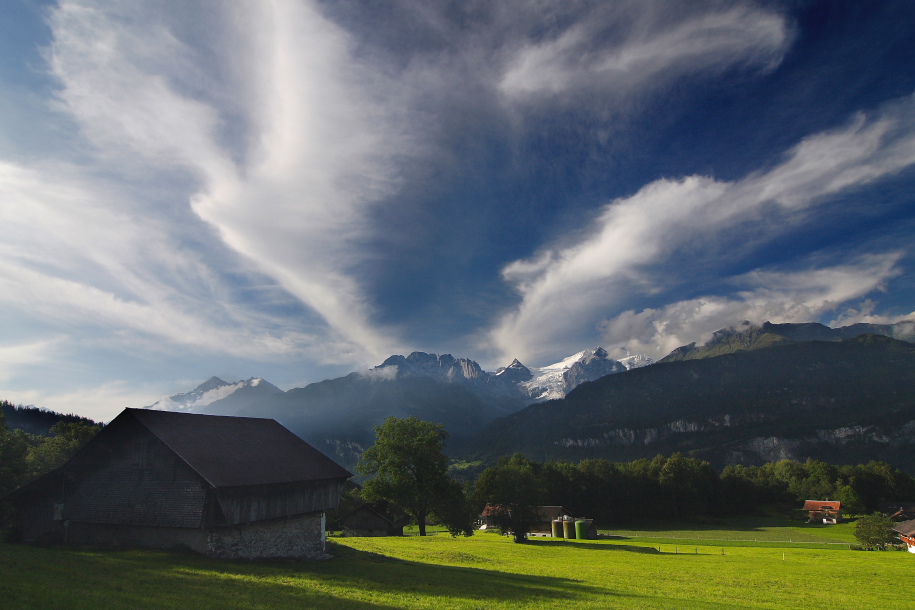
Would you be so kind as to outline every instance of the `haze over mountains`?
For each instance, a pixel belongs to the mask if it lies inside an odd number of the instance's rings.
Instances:
[[[489,373],[472,360],[420,352],[392,356],[373,369],[284,391],[257,377],[231,384],[214,377],[190,392],[169,397],[147,407],[192,412],[274,418],[348,467],[373,440],[373,427],[389,416],[415,416],[444,424],[450,435],[449,450],[453,456],[487,460],[519,450],[537,459],[634,458],[682,450],[717,463],[754,463],[782,458],[803,459],[810,456],[836,459],[836,452],[865,461],[878,458],[915,469],[915,460],[906,456],[915,449],[915,322],[892,325],[861,324],[834,329],[818,324],[746,324],[717,332],[703,347],[692,344],[677,349],[656,364],[644,356],[627,354],[616,361],[602,348],[584,350],[548,367],[529,368],[518,361]]]
[[[411,415],[445,424],[452,440],[452,446],[464,444],[488,422],[519,410],[534,402],[559,398],[581,383],[651,363],[651,358],[625,353],[621,361],[611,359],[606,349],[586,349],[548,367],[529,369],[517,360],[493,372],[486,372],[473,360],[413,351],[409,356],[393,355],[374,368],[284,392],[263,379],[256,378],[232,383],[213,377],[191,391],[164,398],[145,408],[200,413],[274,418],[350,467],[363,449],[373,442],[373,427],[391,415],[402,417]]]

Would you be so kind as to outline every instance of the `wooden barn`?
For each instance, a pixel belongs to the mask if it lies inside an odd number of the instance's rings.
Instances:
[[[405,522],[394,518],[383,511],[367,504],[362,504],[338,520],[338,526],[344,536],[402,536]]]
[[[915,520],[904,521],[906,522],[897,523],[892,529],[898,534],[901,541],[907,545],[907,550],[912,553],[915,553]]]
[[[272,419],[212,416],[127,408],[62,467],[14,492],[9,498],[17,508],[22,536],[26,541],[55,540],[77,543],[129,545],[163,548],[186,547],[210,556],[232,558],[312,558],[322,556],[325,546],[325,512],[339,505],[342,486],[353,475]]]
[[[915,502],[894,502],[881,505],[880,512],[897,522],[915,520]]]
[[[836,524],[842,520],[841,507],[841,502],[837,501],[824,501],[806,500],[803,509],[809,513],[808,523],[820,521],[825,524]]]

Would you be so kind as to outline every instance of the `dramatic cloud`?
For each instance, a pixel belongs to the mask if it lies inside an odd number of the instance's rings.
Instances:
[[[50,62],[61,83],[60,102],[109,162],[131,165],[127,171],[150,165],[177,181],[183,173],[191,177],[197,188],[187,194],[197,215],[217,229],[224,242],[318,313],[329,326],[339,349],[366,350],[378,357],[394,342],[370,324],[371,308],[348,269],[359,262],[359,243],[366,238],[365,209],[393,186],[395,174],[385,157],[397,134],[389,131],[390,119],[375,107],[378,95],[372,74],[350,58],[347,36],[307,3],[276,2],[237,7],[225,24],[225,35],[237,43],[236,48],[220,47],[225,54],[211,70],[232,71],[241,91],[232,116],[222,114],[211,98],[194,92],[193,77],[205,78],[200,60],[206,50],[190,46],[142,6],[100,3],[92,8],[65,2],[54,14]],[[242,133],[228,134],[225,123],[232,118],[242,123]]]
[[[889,2],[862,11],[828,2],[777,5],[748,1],[486,2],[267,0],[257,2],[61,0],[41,5],[0,3],[0,315],[3,320],[0,397],[68,411],[97,404],[106,412],[188,390],[214,374],[229,381],[258,376],[286,388],[369,368],[393,353],[434,350],[504,365],[515,356],[536,367],[598,343],[656,350],[749,318],[833,322],[893,319],[912,309],[915,137],[914,100],[898,96],[915,89],[915,49],[907,41],[915,16]]]
[[[844,128],[810,137],[795,147],[780,165],[736,182],[723,182],[701,176],[655,181],[634,195],[608,203],[594,221],[592,232],[580,241],[545,250],[532,259],[517,261],[505,267],[502,275],[522,296],[521,304],[493,330],[492,339],[505,358],[511,355],[533,359],[543,357],[545,349],[561,343],[564,337],[580,337],[584,328],[593,327],[597,317],[635,293],[650,294],[670,288],[670,284],[687,278],[659,278],[659,264],[689,274],[689,262],[705,265],[707,255],[721,256],[716,242],[728,243],[728,229],[754,220],[754,239],[772,238],[806,218],[802,213],[826,197],[894,173],[915,163],[915,103],[911,98],[890,104],[871,118],[861,114]]]
[[[732,279],[735,285],[744,288],[732,296],[710,296],[673,303],[662,308],[623,312],[612,319],[603,321],[600,326],[603,343],[609,348],[624,347],[636,353],[645,353],[662,358],[677,347],[694,341],[700,344],[708,340],[715,331],[747,321],[757,325],[767,321],[777,323],[817,320],[825,314],[835,311],[841,305],[883,288],[885,281],[900,274],[897,264],[901,256],[900,252],[882,255],[867,255],[847,265],[796,272],[775,272],[757,271]],[[904,317],[884,318],[858,317],[849,312],[843,323],[850,324],[861,321],[889,323],[898,321]]]

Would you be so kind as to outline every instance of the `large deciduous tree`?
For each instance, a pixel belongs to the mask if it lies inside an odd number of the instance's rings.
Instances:
[[[452,534],[472,535],[472,523],[462,486],[448,477],[448,458],[444,452],[447,433],[442,425],[410,417],[402,419],[389,417],[379,426],[375,426],[376,443],[364,452],[356,468],[362,475],[375,477],[365,482],[361,497],[370,502],[382,500],[394,503],[403,509],[418,526],[420,535],[426,535],[426,521],[431,516],[447,527]]]
[[[875,513],[859,518],[856,523],[854,534],[859,543],[865,546],[882,548],[897,541],[896,536],[893,530],[894,522],[888,517],[876,511]]]
[[[532,462],[519,453],[509,458],[501,458],[497,466],[488,468],[482,472],[476,483],[476,495],[478,503],[486,505],[486,515],[503,533],[511,532],[516,543],[524,542],[533,525],[539,521],[538,508],[543,500],[545,488],[539,465]]]

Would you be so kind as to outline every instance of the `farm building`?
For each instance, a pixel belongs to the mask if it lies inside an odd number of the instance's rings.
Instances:
[[[598,533],[592,519],[582,519],[573,517],[569,511],[560,506],[540,506],[535,508],[538,518],[537,522],[532,525],[529,535],[534,536],[576,538],[576,523],[581,521],[585,523],[584,538],[594,539],[598,537]],[[486,505],[480,518],[481,524],[480,530],[495,526],[493,518],[499,510],[498,506]]]
[[[559,519],[572,519],[571,513],[560,506],[538,506],[536,510],[538,517],[538,521],[531,526],[531,535],[551,535],[552,521]],[[493,527],[494,523],[492,518],[496,513],[499,507],[487,505],[484,509],[480,517],[481,529],[485,529]]]
[[[534,535],[552,536],[552,522],[558,520],[573,520],[572,514],[561,506],[540,506],[536,508],[539,518],[539,522],[532,527],[531,532]]]
[[[906,543],[908,552],[915,553],[915,520],[911,520],[896,524],[893,529],[899,536],[902,542]]]
[[[337,524],[344,536],[402,536],[405,523],[394,518],[382,511],[367,504],[362,504],[349,513],[338,519]]]
[[[895,521],[902,521],[915,520],[915,502],[908,502],[904,503],[898,502],[883,504],[880,508],[880,512],[888,516]]]
[[[164,548],[183,546],[211,556],[249,559],[274,557],[307,558],[322,556],[325,547],[324,512],[339,505],[342,486],[353,475],[272,419],[213,416],[127,408],[63,466],[8,496],[16,507],[24,540],[57,540],[76,543],[131,545]]]
[[[825,524],[836,524],[842,520],[841,509],[841,502],[837,501],[826,501],[806,500],[803,509],[809,513],[808,523],[812,523],[817,521],[821,521]]]

